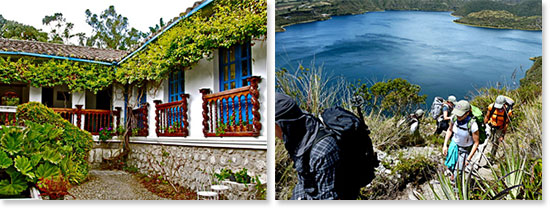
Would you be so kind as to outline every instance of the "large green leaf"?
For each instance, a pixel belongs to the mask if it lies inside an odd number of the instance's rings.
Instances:
[[[33,172],[32,171],[32,167],[31,163],[27,157],[17,156],[17,157],[15,160],[15,168],[22,174],[27,176],[32,179],[34,179],[35,176]]]
[[[5,151],[11,155],[13,155],[21,151],[22,151],[23,137],[24,136],[22,130],[16,127],[5,127],[3,136],[0,138],[2,146],[2,147]]]
[[[63,129],[58,128],[54,125],[52,124],[46,123],[42,126],[44,127],[40,130],[42,130],[42,134],[47,136],[49,140],[54,140],[63,134]]]
[[[43,152],[42,153],[42,158],[46,161],[48,161],[54,164],[58,164],[60,160],[61,162],[62,157],[61,153],[55,149],[49,148],[50,147],[45,147]]]
[[[13,164],[13,160],[3,151],[0,150],[0,167],[1,169],[5,169],[12,165]]]
[[[58,176],[60,173],[60,169],[54,165],[53,165],[50,163],[46,162],[45,164],[41,164],[36,170],[35,172],[36,176],[38,179],[43,178],[48,178],[54,176]]]
[[[86,178],[87,172],[86,168],[84,168],[68,157],[66,157],[62,159],[62,161],[58,164],[61,169],[63,175],[67,176],[67,177],[71,182],[76,183],[80,183]]]
[[[10,180],[5,179],[0,181],[0,195],[17,195],[27,189],[27,183],[24,176],[12,168],[10,168],[6,170],[6,171],[10,177]]]
[[[36,167],[42,158],[42,155],[40,153],[36,153],[32,155],[30,161],[31,161],[31,165],[34,167]]]

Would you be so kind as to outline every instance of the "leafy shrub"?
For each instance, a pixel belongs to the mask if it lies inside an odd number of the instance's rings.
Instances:
[[[236,182],[241,183],[247,184],[251,182],[251,177],[248,175],[247,170],[248,169],[244,168],[243,169],[239,171],[234,174],[235,180]]]
[[[61,117],[61,116],[45,106],[43,104],[35,102],[30,102],[25,104],[19,105],[16,114],[17,119],[21,124],[26,121],[31,121],[38,124],[51,124],[57,128],[62,129],[62,133],[55,142],[59,145],[65,147],[69,150],[63,159],[62,166],[66,166],[64,170],[68,170],[63,174],[70,179],[68,181],[75,183],[81,183],[85,178],[89,169],[87,160],[89,156],[89,152],[93,145],[92,135],[88,132],[80,129]]]
[[[225,168],[221,170],[219,174],[215,172],[214,176],[218,181],[222,181],[228,179],[231,181],[237,182],[238,183],[242,183],[247,184],[252,182],[250,181],[255,181],[253,180],[255,179],[248,175],[247,171],[249,171],[245,168],[241,169],[241,170],[234,173],[229,169]]]
[[[233,175],[235,174],[229,169],[224,168],[224,169],[221,170],[219,174],[217,173],[214,174],[214,176],[218,181],[222,181],[228,179]]]
[[[36,183],[40,180],[55,177],[64,176],[64,180],[80,182],[84,179],[86,174],[83,170],[87,172],[87,162],[84,160],[85,167],[79,167],[83,164],[75,162],[76,158],[74,152],[74,147],[64,142],[63,141],[64,130],[49,123],[40,124],[29,121],[25,121],[26,128],[16,127],[9,127],[3,126],[0,132],[1,147],[0,148],[0,173],[7,173],[8,177],[4,174],[0,174],[3,176],[0,180],[0,195],[19,195],[31,185]]]

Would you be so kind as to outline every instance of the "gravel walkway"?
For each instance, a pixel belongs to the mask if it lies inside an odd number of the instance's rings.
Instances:
[[[132,175],[123,171],[114,170],[91,170],[89,173],[90,180],[78,186],[73,187],[68,191],[75,197],[67,196],[67,200],[141,200],[168,200],[158,196],[150,192]]]

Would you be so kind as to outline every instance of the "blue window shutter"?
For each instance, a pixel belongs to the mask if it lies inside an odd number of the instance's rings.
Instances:
[[[181,100],[181,94],[184,94],[184,72],[180,70],[181,71],[176,71],[171,73],[169,77],[169,102],[173,102]]]
[[[219,64],[220,62],[219,75],[220,91],[224,91],[249,85],[248,78],[252,76],[251,47],[250,43],[248,43],[231,46],[230,48],[220,48],[219,53]],[[240,104],[242,107],[241,115],[235,113],[235,121],[248,121],[250,124],[252,117],[252,105],[250,101],[251,96],[247,96],[247,98],[241,97]],[[223,118],[226,123],[233,113],[233,108],[238,108],[239,104],[238,105],[239,100],[237,99],[234,101],[230,99],[227,103],[221,104],[224,110],[223,114]],[[234,71],[230,69],[234,66]],[[246,112],[247,107],[248,107],[248,111]],[[245,117],[249,117],[246,120]],[[231,54],[233,52],[233,57]]]

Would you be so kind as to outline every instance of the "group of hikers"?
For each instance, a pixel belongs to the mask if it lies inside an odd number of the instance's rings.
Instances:
[[[370,132],[364,121],[351,112],[339,107],[327,108],[319,118],[301,110],[297,103],[289,96],[281,93],[276,93],[275,127],[276,137],[283,140],[285,148],[293,162],[298,175],[298,182],[294,188],[291,199],[298,200],[325,199],[357,199],[361,188],[370,183],[375,178],[375,169],[379,163],[369,135]],[[514,102],[511,98],[501,95],[496,98],[495,102],[489,105],[487,113],[483,115],[480,109],[472,105],[466,100],[456,101],[456,97],[451,95],[446,100],[436,97],[430,113],[437,122],[437,128],[434,134],[438,135],[445,131],[445,139],[443,147],[443,154],[447,156],[445,163],[452,181],[464,167],[472,163],[472,159],[480,144],[491,135],[498,141],[493,141],[492,154],[494,156],[499,143],[503,141],[510,122]],[[412,132],[418,132],[420,120],[425,113],[423,109],[419,109],[409,116],[413,122],[409,122]]]
[[[447,100],[441,102],[442,98],[435,97],[431,110],[432,117],[437,120],[437,127],[434,134],[438,135],[445,131],[445,138],[442,151],[446,158],[445,163],[452,182],[456,177],[458,172],[473,162],[472,160],[481,142],[487,149],[487,144],[491,144],[491,157],[495,159],[498,145],[503,142],[507,130],[510,124],[514,100],[506,96],[502,95],[497,96],[494,102],[489,105],[485,114],[478,108],[465,100],[456,101],[456,97],[451,95]]]

